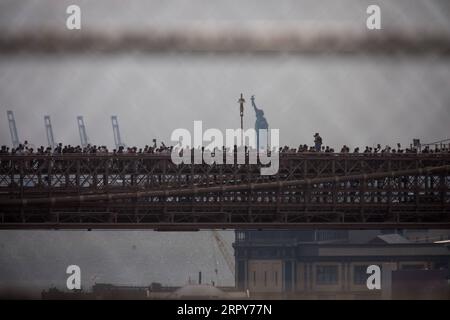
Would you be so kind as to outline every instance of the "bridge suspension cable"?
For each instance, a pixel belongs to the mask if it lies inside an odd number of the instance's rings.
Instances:
[[[440,144],[446,142],[450,142],[450,138],[446,139],[445,139],[433,142],[422,144],[420,145],[423,146],[427,146],[431,145]]]
[[[340,176],[334,176],[293,180],[267,182],[253,183],[247,183],[232,185],[221,185],[205,187],[197,187],[140,191],[134,192],[110,193],[93,194],[85,195],[32,198],[0,199],[0,205],[18,205],[39,204],[49,204],[77,202],[83,202],[103,200],[132,199],[156,196],[173,196],[196,195],[201,193],[218,192],[229,192],[245,190],[258,190],[278,188],[324,183],[335,182],[339,182],[351,180],[374,179],[389,177],[409,176],[430,174],[440,172],[446,172],[450,173],[450,165],[438,166],[404,170],[379,172],[367,174],[359,174]]]

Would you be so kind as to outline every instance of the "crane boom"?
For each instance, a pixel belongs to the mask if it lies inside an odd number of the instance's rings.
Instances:
[[[78,116],[77,119],[78,126],[80,137],[81,146],[84,148],[88,145],[88,138],[86,132],[86,128],[84,122],[83,116]]]
[[[232,256],[228,250],[226,244],[224,240],[217,230],[211,230],[212,234],[222,255],[224,258],[227,265],[234,277],[235,275],[235,264],[234,260]]]
[[[10,132],[11,136],[12,144],[14,148],[17,148],[19,145],[20,144],[18,135],[17,130],[16,124],[13,112],[10,110],[8,110],[7,113],[7,117],[8,119]]]
[[[44,116],[44,120],[46,131],[48,146],[53,149],[55,148],[55,145],[53,131],[51,122],[50,117],[51,116],[48,115]]]
[[[124,146],[123,141],[122,143],[119,127],[118,120],[117,116],[114,115],[112,116],[111,117],[112,126],[113,130],[114,140],[116,148],[117,149],[119,149],[119,147]]]

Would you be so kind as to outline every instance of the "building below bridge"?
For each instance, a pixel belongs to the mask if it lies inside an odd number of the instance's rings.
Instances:
[[[343,299],[450,298],[449,272],[450,252],[448,243],[413,242],[400,234],[380,234],[376,231],[329,231],[237,231],[234,245],[236,264],[236,282],[238,290],[249,290],[251,298]],[[366,271],[369,265],[378,265],[381,270],[381,290],[368,290],[366,283],[369,276]]]

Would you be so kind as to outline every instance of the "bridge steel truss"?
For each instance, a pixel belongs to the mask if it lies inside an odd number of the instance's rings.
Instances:
[[[195,230],[205,228],[333,228],[450,228],[450,153],[420,154],[339,154],[317,153],[280,153],[278,174],[271,176],[261,176],[259,165],[239,164],[208,165],[204,164],[187,164],[175,165],[168,154],[74,154],[52,155],[0,155],[0,229],[48,228],[53,229],[75,229],[80,228],[186,230]]]

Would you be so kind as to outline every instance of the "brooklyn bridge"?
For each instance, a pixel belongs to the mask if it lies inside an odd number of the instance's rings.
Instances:
[[[287,228],[344,229],[450,228],[450,153],[409,153],[393,154],[282,152],[279,156],[279,173],[272,176],[260,176],[260,165],[246,164],[225,165],[187,164],[174,165],[169,153],[106,154],[36,154],[22,155],[6,154],[0,155],[0,229],[149,229],[178,231],[208,229],[264,229]]]

